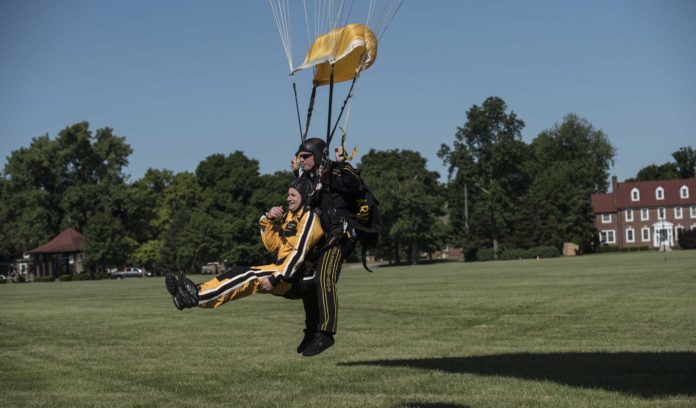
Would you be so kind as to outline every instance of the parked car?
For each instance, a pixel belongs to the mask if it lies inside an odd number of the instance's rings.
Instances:
[[[201,267],[201,274],[218,274],[224,272],[224,265],[218,262],[210,262],[205,265]]]
[[[123,270],[119,271],[111,272],[109,277],[112,279],[121,279],[131,277],[136,277],[141,278],[145,276],[145,275],[142,269],[135,267],[128,267]]]

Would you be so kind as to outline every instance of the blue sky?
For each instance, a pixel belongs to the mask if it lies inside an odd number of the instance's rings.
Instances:
[[[621,180],[635,175],[645,164],[669,162],[673,150],[696,143],[696,1],[655,1],[629,0],[597,1],[406,1],[382,39],[377,62],[358,81],[348,129],[349,146],[358,145],[360,150],[398,148],[416,150],[428,159],[428,168],[447,174],[436,153],[442,143],[451,144],[458,126],[465,124],[467,109],[491,96],[500,96],[526,124],[522,137],[528,142],[572,111],[604,131],[618,150],[613,171]],[[137,180],[149,167],[191,172],[207,155],[240,150],[259,161],[262,173],[284,169],[299,140],[287,64],[268,1],[95,0],[1,0],[0,5],[0,153],[3,167],[10,152],[29,145],[32,138],[48,133],[53,138],[64,127],[86,119],[93,129],[110,126],[135,149],[126,172]],[[300,104],[306,110],[311,78],[299,74]],[[319,103],[312,134],[325,132],[325,104]],[[308,39],[296,34],[294,62],[301,62]],[[304,14],[293,9],[296,32],[304,34]],[[367,3],[357,0],[353,9],[365,11]],[[339,87],[339,98],[346,89]]]

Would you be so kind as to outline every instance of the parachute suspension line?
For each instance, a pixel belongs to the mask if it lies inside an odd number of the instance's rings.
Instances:
[[[370,27],[370,22],[371,22],[372,15],[374,8],[374,1],[371,0],[369,5],[368,10],[367,16],[365,24],[366,26]],[[374,27],[372,27],[370,28],[374,29]]]
[[[347,128],[349,120],[350,113],[350,109],[352,105],[352,98],[348,102],[346,115],[343,127],[339,127],[342,133],[341,144],[342,149],[343,147],[343,156],[345,160],[349,161],[356,157],[358,152],[357,146],[355,146],[350,154],[348,152],[348,148],[346,144]]]
[[[346,114],[346,116],[344,120],[343,126],[341,129],[343,133],[344,143],[345,141],[345,133],[346,135],[349,119],[352,103],[352,94],[350,98],[351,99],[347,99]],[[335,128],[334,131],[335,133]]]
[[[308,14],[307,11],[306,0],[303,0],[303,4],[304,10],[306,27],[308,42],[310,45],[312,42],[312,38],[310,37],[309,26]]]
[[[324,17],[327,15],[326,9],[328,8],[326,5],[327,3],[323,1],[320,1],[319,22],[318,30],[317,31],[314,37],[318,37],[321,33],[326,31],[325,27],[327,18]]]
[[[314,15],[314,37],[310,38],[310,43],[324,33],[332,32],[340,26],[346,25],[349,18],[352,12],[355,0],[351,0],[349,7],[346,7],[346,0],[341,0],[337,6],[333,0],[315,0]],[[335,53],[342,39],[343,31],[341,37],[337,37],[335,33],[329,38],[331,43],[330,47],[335,55]],[[309,26],[307,14],[305,19],[308,27]]]
[[[379,42],[393,20],[393,19],[398,12],[402,5],[404,0],[400,0],[396,6],[392,8],[393,12],[390,11],[382,29],[380,34],[378,36],[378,42]]]
[[[387,5],[381,9],[379,14],[374,24],[370,24],[375,27],[374,28],[373,32],[376,32],[375,33],[379,40],[379,38],[380,34],[381,36],[381,31],[385,24],[385,20],[387,15],[388,15],[387,9],[391,6],[391,3],[387,3]]]
[[[352,81],[347,95],[344,101],[338,116],[329,136],[327,138],[327,145],[329,144],[333,137],[337,128],[344,111],[348,103],[352,97],[354,86],[359,76],[360,72],[358,72]],[[346,122],[347,125],[347,119]]]
[[[307,114],[306,125],[304,132],[301,136],[303,142],[305,141],[307,136],[312,116],[314,105],[316,93],[317,86],[315,84],[312,89],[312,93],[311,93],[309,105]]]
[[[343,8],[343,2],[342,0],[338,12],[333,12],[333,3],[331,3],[331,7],[329,9],[329,31],[334,33],[334,29],[338,27],[338,23],[340,19],[340,14]],[[335,34],[333,34],[332,37],[333,42],[332,53],[335,59],[338,46],[340,43],[342,35],[337,40]],[[335,18],[333,17],[335,13]]]
[[[330,146],[332,135],[331,129],[332,117],[332,104],[333,100],[334,78],[334,66],[333,62],[330,66],[330,75],[329,94],[329,98],[327,126],[326,147],[327,151]]]
[[[289,67],[291,72],[293,71],[292,51],[291,30],[289,14],[289,5],[288,0],[277,0],[274,4],[274,0],[269,0],[270,5],[276,22],[276,24],[286,56],[288,60]]]
[[[341,0],[341,5],[335,19],[334,20],[334,24],[330,27],[332,34],[339,26],[342,27],[346,25],[352,11],[354,0],[351,3],[349,11],[346,17],[344,22],[341,22],[342,17],[344,10],[345,0]],[[333,50],[332,52],[335,58],[338,51],[338,48],[342,42],[343,37],[345,34],[346,30],[341,30],[341,34],[337,41],[335,39],[335,33],[334,36]]]
[[[341,0],[340,5],[338,8],[338,10],[335,14],[335,18],[332,19],[331,30],[333,30],[338,27],[340,26],[341,18],[342,20],[342,15],[344,10],[345,0]]]
[[[396,14],[399,10],[404,0],[397,0],[386,2],[386,5],[380,8],[380,11],[377,16],[375,9],[375,0],[371,0],[368,10],[368,15],[366,25],[372,30],[379,41],[387,29]]]
[[[352,13],[353,6],[355,2],[355,0],[352,0],[348,12],[345,19],[344,20],[341,24],[341,26],[343,26],[347,25],[348,21],[349,20]]]
[[[292,80],[292,84],[294,96],[294,101],[295,99],[297,117],[299,129],[300,134],[301,142],[304,142],[306,137],[306,132],[304,135],[302,131],[302,126],[299,109],[299,105],[298,101],[297,92],[294,74],[291,74]]]

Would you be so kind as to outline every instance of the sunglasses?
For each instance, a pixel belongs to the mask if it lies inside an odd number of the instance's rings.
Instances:
[[[313,156],[311,153],[300,153],[299,156],[302,159],[307,159]]]

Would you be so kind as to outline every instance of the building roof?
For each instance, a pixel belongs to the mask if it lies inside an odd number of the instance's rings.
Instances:
[[[678,179],[662,180],[640,181],[617,183],[617,190],[612,192],[615,193],[615,203],[617,208],[631,208],[690,205],[696,204],[696,178],[689,179]],[[664,199],[660,200],[656,199],[656,190],[660,187],[664,188]],[[639,201],[631,201],[631,192],[635,187],[639,192]],[[688,198],[681,198],[680,193],[681,186],[686,186],[688,189]]]
[[[613,194],[609,193],[601,193],[599,194],[592,194],[591,199],[593,209],[595,213],[611,213],[616,212],[616,206],[614,205]]]
[[[27,253],[33,254],[48,253],[71,253],[80,252],[86,241],[85,237],[82,234],[71,228],[67,228],[47,243],[37,248],[31,250]]]
[[[592,194],[592,204],[595,214],[614,212],[618,209],[635,208],[663,207],[665,206],[687,206],[696,205],[696,178],[682,179],[617,182],[614,177],[612,181],[612,192],[604,194]],[[664,191],[664,199],[658,200],[656,196],[656,190],[661,187]],[[680,192],[685,185],[688,189],[688,198],[682,198]],[[632,190],[637,189],[639,193],[639,200],[635,201],[632,200]]]

